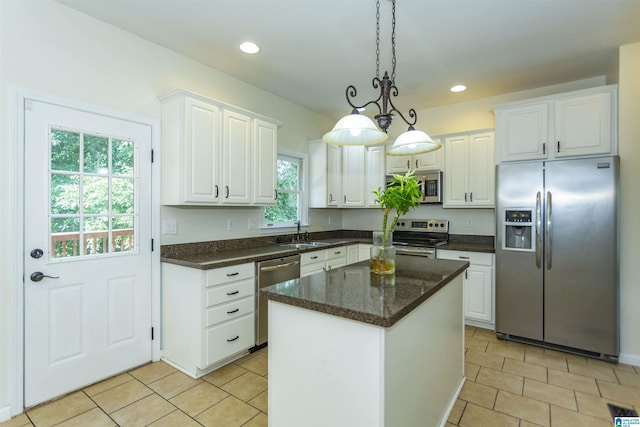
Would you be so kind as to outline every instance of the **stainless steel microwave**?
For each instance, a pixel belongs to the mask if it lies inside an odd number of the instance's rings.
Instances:
[[[418,182],[422,196],[420,203],[423,204],[442,204],[443,200],[443,172],[439,170],[433,171],[417,172],[415,176]],[[392,181],[393,176],[389,175],[386,178],[387,185]]]

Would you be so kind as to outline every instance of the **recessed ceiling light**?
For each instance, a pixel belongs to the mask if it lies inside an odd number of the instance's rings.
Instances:
[[[252,42],[244,42],[240,45],[240,49],[244,52],[248,54],[254,54],[260,51],[260,47],[256,44]]]
[[[466,90],[467,88],[467,86],[462,84],[457,84],[459,85],[455,85],[452,87],[450,89],[451,92],[461,92]]]

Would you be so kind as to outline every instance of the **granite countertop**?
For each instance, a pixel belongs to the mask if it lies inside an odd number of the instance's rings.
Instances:
[[[391,327],[466,269],[470,264],[465,261],[458,261],[399,256],[396,260],[396,274],[388,277],[370,274],[369,261],[362,262],[301,278],[272,285],[261,290],[259,297],[303,308],[383,327]]]

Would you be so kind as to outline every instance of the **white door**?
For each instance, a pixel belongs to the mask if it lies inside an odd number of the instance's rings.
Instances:
[[[31,406],[118,373],[151,360],[151,126],[57,105],[26,99],[25,104],[25,181],[24,328],[25,406]]]

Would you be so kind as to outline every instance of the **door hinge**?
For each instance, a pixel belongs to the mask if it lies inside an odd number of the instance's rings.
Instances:
[[[154,239],[151,239],[151,250],[153,253],[154,249]]]
[[[152,148],[151,153],[151,161],[153,164],[154,160],[154,151]]]
[[[154,327],[151,327],[151,339],[153,342],[154,338]]]

